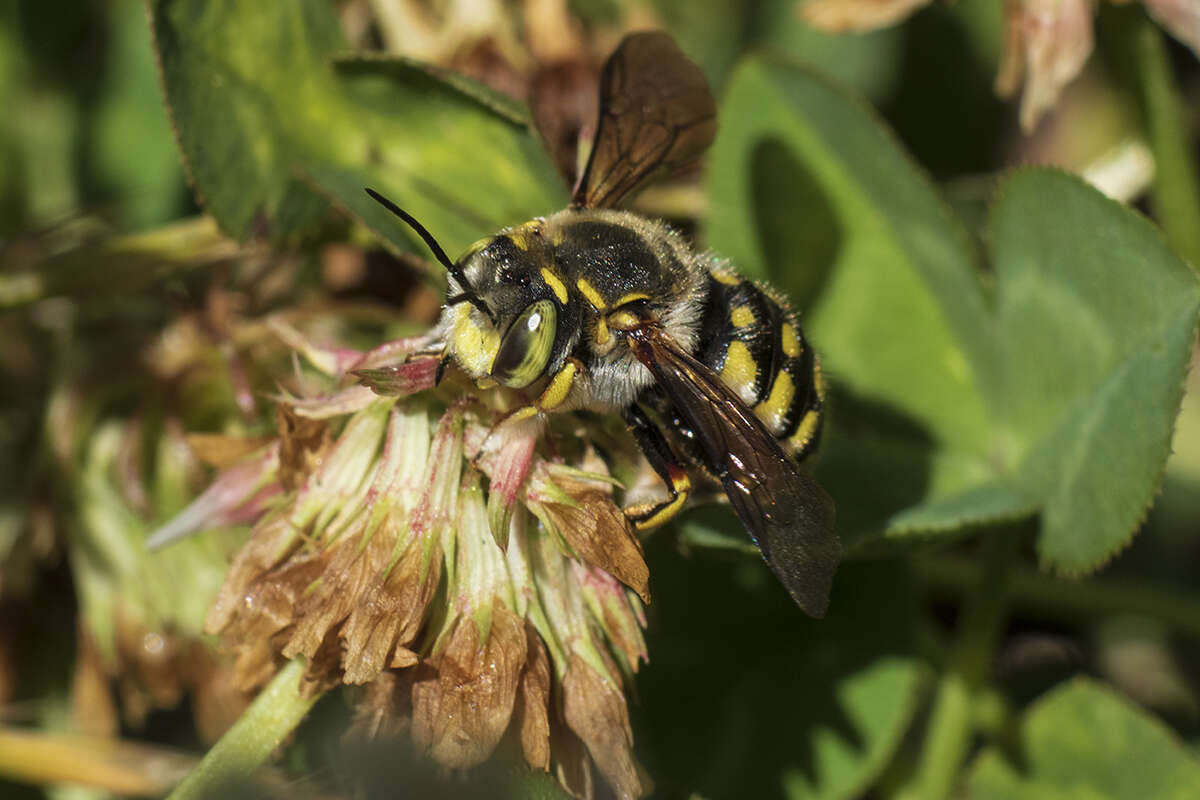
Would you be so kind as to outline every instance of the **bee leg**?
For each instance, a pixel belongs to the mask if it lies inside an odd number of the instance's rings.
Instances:
[[[551,377],[547,386],[533,404],[521,407],[513,411],[496,423],[488,433],[481,445],[479,453],[482,454],[494,435],[505,426],[518,424],[536,417],[561,405],[567,398],[576,378],[585,372],[585,368],[581,361],[573,357],[568,357],[562,367]],[[477,454],[472,463],[477,463],[480,454]]]
[[[558,371],[553,375],[545,388],[534,403],[516,410],[498,424],[504,424],[510,421],[515,422],[530,418],[554,409],[561,405],[567,398],[576,378],[585,372],[585,367],[578,358],[568,357]]]
[[[658,503],[646,503],[624,509],[626,515],[638,531],[655,528],[672,519],[683,507],[691,491],[691,482],[686,471],[660,430],[649,418],[640,406],[632,405],[623,411],[623,418],[633,433],[638,444],[650,465],[665,483],[668,491],[668,498]]]

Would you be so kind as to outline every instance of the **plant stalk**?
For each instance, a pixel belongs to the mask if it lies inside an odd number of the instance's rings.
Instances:
[[[319,695],[306,696],[299,691],[299,682],[305,670],[304,661],[297,659],[285,666],[261,692],[236,722],[208,752],[200,762],[174,790],[167,800],[196,800],[219,797],[228,784],[246,780],[264,763],[281,743],[299,724],[318,699]]]
[[[982,549],[982,562],[967,596],[959,619],[957,639],[950,653],[946,670],[938,684],[922,754],[911,785],[916,797],[926,800],[942,800],[951,796],[970,745],[973,728],[972,703],[988,683],[993,652],[1007,616],[1008,604],[1008,581],[1021,538],[1017,529],[1002,529],[985,539]]]
[[[1011,607],[1026,616],[1047,621],[1080,624],[1112,614],[1132,614],[1152,618],[1163,623],[1176,633],[1200,640],[1200,594],[1180,588],[1155,587],[1142,582],[1110,578],[1066,579],[1042,574],[1031,568],[1017,567],[1009,574],[1008,589]],[[943,555],[916,559],[913,564],[917,577],[935,593],[958,596],[968,592],[979,582],[982,568],[965,557]]]
[[[1156,215],[1172,247],[1196,269],[1200,270],[1200,175],[1192,153],[1185,107],[1174,80],[1166,47],[1160,30],[1140,10],[1123,29],[1132,55],[1134,75],[1150,146],[1155,160],[1155,174],[1152,195]]]

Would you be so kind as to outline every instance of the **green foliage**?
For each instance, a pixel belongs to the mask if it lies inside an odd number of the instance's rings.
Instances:
[[[1094,619],[1133,609],[1192,637],[1200,627],[1196,598],[1127,582],[1110,592],[1101,579],[1070,585],[1013,564],[1028,557],[1022,532],[1036,530],[1036,559],[1047,572],[1074,576],[1097,571],[1129,545],[1162,485],[1200,313],[1200,284],[1178,254],[1194,248],[1186,137],[1163,60],[1143,64],[1158,148],[1176,154],[1159,210],[1168,233],[1064,172],[1034,167],[939,186],[912,157],[922,142],[899,141],[862,97],[910,113],[903,100],[927,89],[904,85],[909,36],[896,29],[863,36],[827,36],[805,27],[790,0],[654,0],[656,11],[719,89],[721,127],[702,182],[701,242],[747,275],[775,284],[794,302],[831,385],[826,436],[813,470],[838,503],[838,530],[847,551],[826,620],[799,618],[726,507],[699,509],[647,541],[654,602],[649,608],[649,665],[638,675],[633,735],[659,796],[848,798],[871,794],[920,798],[924,786],[973,798],[1187,797],[1200,782],[1200,762],[1168,726],[1097,682],[1077,680],[1052,688],[1027,707],[990,669],[1014,593],[1026,624],[1048,616],[1086,631]],[[113,408],[89,407],[46,437],[77,457],[78,469],[53,476],[81,618],[112,662],[117,616],[195,636],[237,536],[202,537],[153,557],[139,549],[146,532],[183,504],[194,487],[178,434],[131,443],[129,419],[162,402],[164,416],[213,431],[264,433],[265,421],[235,407],[243,388],[224,379],[253,347],[225,336],[227,289],[235,315],[334,297],[316,275],[330,250],[380,246],[393,254],[427,254],[413,233],[362,191],[374,187],[421,220],[453,255],[499,228],[563,208],[568,195],[519,101],[443,67],[392,54],[352,52],[332,2],[235,3],[230,0],[150,0],[148,29],[136,4],[117,3],[106,21],[105,71],[82,88],[26,79],[71,48],[67,25],[52,45],[24,43],[33,3],[0,12],[0,100],[17,112],[0,119],[0,234],[44,225],[113,198],[118,230],[175,222],[140,234],[52,242],[35,262],[0,272],[1,337],[0,379],[27,392],[17,413],[0,406],[0,447],[17,453],[0,470],[41,491],[47,444],[21,430],[22,420],[42,420],[41,379],[52,370],[82,398],[105,369],[104,328],[71,327],[129,301],[117,323],[140,333],[121,367],[141,363],[175,306],[196,317],[211,359],[200,373],[147,377],[153,391],[123,385]],[[214,753],[248,773],[309,708],[287,684],[287,706],[260,705],[239,727],[251,750],[228,738]],[[5,574],[34,562],[20,499],[5,487],[0,510],[0,589],[37,584]],[[961,2],[954,11],[929,10],[922,36],[955,22],[989,59],[999,36],[998,5]],[[1174,553],[1194,553],[1198,438],[1174,442],[1193,470],[1182,478]],[[926,599],[941,592],[966,596],[951,643]],[[143,508],[132,508],[123,472],[132,447],[148,460]],[[262,260],[301,265],[238,283],[246,242]],[[184,220],[179,152],[204,217]],[[517,796],[561,797],[554,780],[518,780]],[[44,338],[74,352],[42,370]],[[620,18],[624,4],[599,0],[590,21]],[[988,544],[985,559],[967,557],[972,535]],[[973,129],[931,120],[947,138]],[[193,296],[182,281],[213,280]],[[206,791],[202,774],[187,791]]]
[[[708,242],[745,270],[788,288],[806,310],[806,325],[835,386],[831,440],[818,470],[839,502],[842,538],[858,545],[875,536],[946,533],[1041,511],[1040,553],[1047,563],[1074,574],[1094,569],[1123,547],[1146,512],[1165,462],[1200,303],[1196,279],[1147,223],[1065,174],[1031,170],[1017,173],[1001,185],[986,228],[986,270],[978,268],[966,235],[926,180],[864,108],[807,70],[751,60],[733,77],[724,103],[725,121],[710,166]],[[780,214],[795,186],[807,201],[804,214]]]
[[[1200,783],[1200,763],[1169,728],[1104,686],[1083,678],[1066,683],[1035,703],[1021,722],[1021,747],[1018,753],[1006,753],[994,748],[982,752],[971,769],[967,786],[971,800],[995,800],[1018,797],[1034,800],[1066,798],[1110,798],[1114,800],[1144,800],[1148,798],[1189,798]]]
[[[324,193],[401,249],[410,249],[413,238],[361,192],[368,184],[391,196],[432,230],[453,253],[487,232],[563,204],[566,196],[536,138],[513,118],[511,107],[403,60],[349,59],[332,63],[333,55],[343,47],[331,5],[318,1],[272,4],[269,10],[252,5],[181,0],[159,0],[150,4],[168,104],[197,195],[225,230],[238,239],[262,233],[274,239],[291,239],[314,231],[322,219]]]
[[[920,663],[915,652],[915,598],[903,564],[895,561],[849,565],[841,572],[828,617],[822,622],[797,617],[788,598],[761,564],[748,563],[733,570],[734,561],[709,558],[684,560],[661,545],[651,550],[651,570],[655,580],[655,634],[649,641],[653,664],[640,681],[640,729],[645,731],[642,752],[654,777],[668,797],[692,790],[711,797],[768,796],[826,800],[855,797],[874,781],[893,753],[915,707]]]

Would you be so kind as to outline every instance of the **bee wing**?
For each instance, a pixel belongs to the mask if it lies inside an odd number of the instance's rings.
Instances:
[[[712,142],[716,129],[716,106],[704,76],[699,67],[687,58],[667,33],[645,32],[628,35],[605,63],[600,79],[599,112],[593,148],[573,193],[572,204],[577,207],[610,208],[659,168],[671,169],[698,157]]]
[[[835,510],[832,499],[814,479],[802,471],[750,409],[713,372],[682,350],[660,327],[647,326],[629,332],[632,351],[650,371],[682,416],[695,429],[711,465],[715,467],[735,512],[747,528],[766,561],[800,608],[813,617],[823,617],[841,549],[834,527]]]

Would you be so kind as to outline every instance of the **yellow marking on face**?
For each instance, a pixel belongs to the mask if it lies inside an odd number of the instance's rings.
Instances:
[[[578,370],[575,361],[568,360],[551,379],[549,384],[538,399],[538,407],[543,410],[552,409],[562,404],[568,396]]]
[[[733,326],[741,328],[748,327],[754,324],[756,320],[755,314],[749,306],[743,305],[734,308],[731,313],[731,319]]]
[[[489,324],[481,325],[472,318],[469,304],[464,303],[454,307],[456,312],[449,339],[449,346],[456,361],[470,376],[478,378],[487,375],[498,351],[500,343],[499,333]]]
[[[607,305],[600,294],[594,286],[584,278],[579,278],[576,284],[578,289],[584,296],[587,301],[597,310],[603,310],[607,308]]]
[[[732,341],[728,348],[725,361],[720,374],[721,378],[740,395],[743,401],[749,404],[754,402],[755,396],[757,366],[746,344],[740,341]]]
[[[499,385],[497,381],[489,377],[476,379],[476,384],[479,389],[484,390],[495,388]]]
[[[789,323],[784,323],[781,328],[781,341],[784,354],[789,357],[797,357],[801,354],[802,349],[798,335],[795,326]]]
[[[648,294],[640,292],[631,292],[620,298],[615,305],[619,307],[637,301],[648,300],[651,298]]]
[[[779,431],[783,426],[784,419],[795,397],[795,386],[790,374],[785,371],[780,371],[776,376],[768,396],[764,401],[755,407],[755,413],[767,426],[773,432]]]
[[[738,286],[742,281],[741,277],[735,273],[723,270],[712,270],[711,273],[714,279],[723,284],[731,286]]]
[[[613,329],[626,331],[631,330],[637,327],[641,324],[641,320],[634,314],[628,311],[617,311],[608,315],[607,320],[608,325]]]
[[[788,440],[788,444],[795,450],[803,449],[812,439],[815,434],[820,422],[820,413],[818,409],[811,409],[805,413],[796,430]]]
[[[565,305],[568,300],[568,294],[567,289],[561,278],[548,268],[542,267],[541,272],[542,278],[552,290],[560,303]]]

